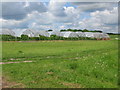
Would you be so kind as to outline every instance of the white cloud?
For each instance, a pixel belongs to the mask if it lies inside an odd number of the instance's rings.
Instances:
[[[4,23],[3,24],[3,28],[6,28],[15,29],[18,31],[21,29],[30,28],[28,29],[45,30],[51,29],[56,30],[71,28],[75,29],[98,29],[106,31],[110,31],[112,32],[117,30],[117,20],[118,18],[117,7],[112,7],[115,5],[111,3],[73,3],[71,3],[75,5],[71,6],[73,5],[68,6],[64,5],[67,3],[63,2],[54,2],[54,0],[51,0],[50,3],[46,4],[42,3],[31,3],[15,3],[14,7],[13,4],[9,5],[10,3],[5,5],[3,10],[5,10],[3,16],[4,14],[8,15],[8,16],[4,16],[4,19],[1,19],[0,22]],[[12,17],[17,14],[21,14],[25,16],[21,17],[18,15],[19,16],[14,17]],[[9,16],[10,14],[14,15],[13,16]],[[8,9],[9,8],[11,9]]]
[[[98,2],[83,2],[85,3],[81,2],[74,2],[71,4],[77,5],[78,10],[88,12],[93,12],[98,10],[101,11],[107,9],[112,9],[112,7],[116,5],[117,7],[117,3],[113,3],[115,2],[111,3],[105,2],[107,3],[103,2],[102,3]]]
[[[91,13],[91,16],[96,18],[100,18],[103,23],[108,24],[113,24],[113,25],[118,23],[118,9],[119,8],[115,7],[111,10],[98,11]]]
[[[87,19],[85,19],[79,22],[79,25],[83,28],[94,29],[98,29],[99,31],[99,29],[104,31],[105,32],[114,32],[112,31],[117,32],[118,30],[117,31],[118,17],[118,11],[117,13],[118,9],[119,8],[115,7],[111,10],[97,11],[90,13],[91,17]]]
[[[51,0],[48,6],[49,12],[50,12],[54,15],[58,17],[63,17],[67,15],[65,14],[63,6],[64,6],[65,2],[55,2],[55,0]]]

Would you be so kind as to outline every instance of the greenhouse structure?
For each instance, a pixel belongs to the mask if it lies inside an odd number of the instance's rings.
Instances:
[[[15,36],[15,32],[9,29],[0,29],[0,35],[8,35]]]
[[[70,37],[78,37],[77,33],[69,31],[66,32],[65,31],[63,37],[69,38]]]
[[[50,37],[50,34],[48,32],[41,30],[43,31],[38,31],[38,34],[42,36],[49,37]]]
[[[39,35],[37,31],[33,30],[30,30],[29,29],[25,30],[22,34],[24,35],[28,35],[30,37],[39,37]]]
[[[108,34],[104,33],[94,32],[85,32],[77,31],[79,32],[65,31],[62,32],[58,31],[48,31],[40,30],[42,31],[36,30],[32,30],[28,29],[24,31],[23,31],[20,36],[23,35],[28,35],[28,37],[38,37],[42,36],[49,37],[52,35],[55,35],[60,37],[69,38],[77,38],[82,37],[89,38],[102,39],[106,40],[110,38]],[[6,29],[2,29],[4,30],[0,30],[0,34],[6,35],[10,35],[15,36],[15,32],[11,31],[13,30]]]

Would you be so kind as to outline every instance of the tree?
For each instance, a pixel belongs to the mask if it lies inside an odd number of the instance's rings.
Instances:
[[[62,32],[66,31],[67,30],[63,29],[61,30],[59,31]]]
[[[91,32],[89,30],[85,29],[81,31],[85,32]]]
[[[50,30],[47,31],[54,31],[50,29]]]
[[[22,33],[21,38],[21,40],[29,40],[29,39],[28,35],[23,35]]]
[[[2,35],[2,41],[15,41],[15,37],[11,35]]]

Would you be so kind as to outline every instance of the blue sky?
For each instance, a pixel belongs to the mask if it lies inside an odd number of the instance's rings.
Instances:
[[[72,28],[73,29],[82,29],[97,30],[101,30],[105,32],[118,32],[117,22],[118,20],[118,8],[117,3],[107,3],[103,2],[99,3],[92,2],[88,3],[89,2],[84,3],[80,2],[56,2],[53,0],[45,0],[45,2],[3,2],[2,5],[2,17],[0,17],[0,22],[2,22],[2,28],[7,28],[16,31],[17,33],[20,31],[27,29],[42,30],[46,30],[50,29],[57,30]]]

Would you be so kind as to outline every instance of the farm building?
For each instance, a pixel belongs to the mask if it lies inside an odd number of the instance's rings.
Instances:
[[[10,35],[15,36],[15,32],[11,31],[13,30],[7,29],[1,29],[0,31],[0,35]]]

